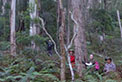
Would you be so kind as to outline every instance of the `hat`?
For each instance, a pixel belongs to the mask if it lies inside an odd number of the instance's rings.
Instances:
[[[106,60],[105,61],[109,60],[112,61],[112,58],[108,57],[104,59]]]
[[[73,52],[74,54],[74,50],[72,49],[70,49],[69,52]]]

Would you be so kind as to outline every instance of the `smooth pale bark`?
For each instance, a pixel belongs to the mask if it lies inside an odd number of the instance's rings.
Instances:
[[[10,28],[11,28],[10,32],[10,36],[11,48],[11,55],[16,56],[16,43],[15,32],[16,34],[15,27],[15,22],[16,16],[15,18],[16,14],[16,0],[12,0],[11,7],[11,11],[10,24]]]
[[[122,28],[120,16],[119,10],[117,10],[117,15],[119,24],[121,35],[121,40],[122,38]]]
[[[59,38],[60,46],[61,60],[61,71],[60,75],[61,79],[62,82],[66,80],[65,77],[65,68],[66,70],[65,63],[66,60],[65,55],[65,49],[64,45],[65,45],[64,39],[65,31],[64,33],[65,27],[65,14],[62,3],[62,0],[59,0],[59,19],[60,17],[59,22],[60,26],[59,31]]]
[[[41,0],[37,0],[37,2],[34,0],[29,0],[30,13],[30,17],[32,21],[30,23],[30,36],[32,36],[40,34],[40,30],[39,23],[35,23],[35,21],[34,20],[38,18],[39,18],[40,14],[41,10],[40,12],[41,8]],[[39,46],[34,43],[36,42],[32,41],[31,44],[32,42],[32,49],[37,49],[35,50],[39,51]]]
[[[30,36],[33,36],[37,34],[36,30],[37,31],[36,25],[34,21],[37,17],[37,5],[35,1],[36,0],[29,0],[30,13],[30,17],[32,21],[31,20],[30,27]],[[32,49],[35,49],[36,47],[36,45],[34,41],[30,42],[32,43]]]
[[[80,77],[82,77],[82,73],[83,67],[82,61],[86,61],[86,57],[87,53],[86,48],[86,44],[85,31],[84,18],[83,14],[84,10],[83,12],[84,1],[83,3],[84,0],[72,0],[72,6],[73,10],[74,18],[77,22],[79,27],[78,30],[77,36],[75,38],[74,43],[75,49],[76,63],[77,72]],[[76,27],[76,23],[74,26],[74,30],[75,30],[77,26]]]
[[[5,6],[7,2],[7,0],[2,0],[3,4],[2,7],[2,11],[1,15],[4,15],[5,13]]]
[[[36,13],[37,9],[37,3],[36,5],[35,0],[29,0],[30,12],[30,17],[32,21],[31,20],[30,29],[30,35],[32,36],[36,34],[36,23],[35,25],[34,20],[37,16],[37,11]]]

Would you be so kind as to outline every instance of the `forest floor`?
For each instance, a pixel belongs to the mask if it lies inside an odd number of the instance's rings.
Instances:
[[[8,51],[5,52],[1,52],[0,57],[0,68],[5,68],[9,68],[13,63],[18,64],[18,67],[14,66],[16,67],[11,67],[12,71],[12,74],[19,74],[21,72],[26,72],[32,65],[33,67],[33,62],[31,63],[32,62],[27,62],[27,60],[29,60],[36,61],[36,62],[34,66],[36,67],[36,71],[41,72],[45,70],[45,71],[49,71],[45,73],[53,74],[55,76],[59,79],[60,77],[60,61],[58,57],[56,56],[58,55],[49,56],[46,54],[41,54],[34,56],[32,56],[28,54],[28,56],[26,56],[21,54],[15,58],[11,57]],[[102,75],[102,69],[103,71],[104,65],[105,63],[104,58],[103,58],[99,56],[95,55],[95,60],[97,60],[99,62],[100,66],[99,75],[101,75],[104,80],[101,82],[122,82],[122,63],[121,58],[122,60],[122,54],[118,55],[120,56],[115,55],[110,57],[114,60],[114,61],[117,67],[117,71],[106,76],[102,76],[101,73]],[[66,76],[67,80],[70,80],[71,78],[70,72],[67,62],[66,65]],[[89,78],[95,79],[93,78],[92,77],[87,75],[88,76],[86,76],[82,79],[80,79],[84,81],[82,82],[94,82],[92,81],[88,81]],[[78,78],[76,74],[75,76],[76,80]],[[33,60],[34,57],[37,60]],[[38,81],[33,81],[36,82],[40,82]],[[0,72],[2,72],[1,69],[0,70]],[[82,81],[78,81],[76,82],[80,82]],[[69,82],[71,81],[66,81]],[[99,81],[98,79],[97,81]],[[53,82],[52,80],[51,82]]]

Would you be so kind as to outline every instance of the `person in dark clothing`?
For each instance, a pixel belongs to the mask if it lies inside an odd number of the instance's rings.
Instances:
[[[54,46],[54,45],[51,40],[49,40],[45,43],[47,43],[47,49],[49,56],[52,56],[52,50]]]

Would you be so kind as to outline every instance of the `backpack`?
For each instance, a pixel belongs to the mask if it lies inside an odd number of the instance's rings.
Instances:
[[[96,61],[95,62],[95,69],[98,70],[100,69],[99,63]]]

